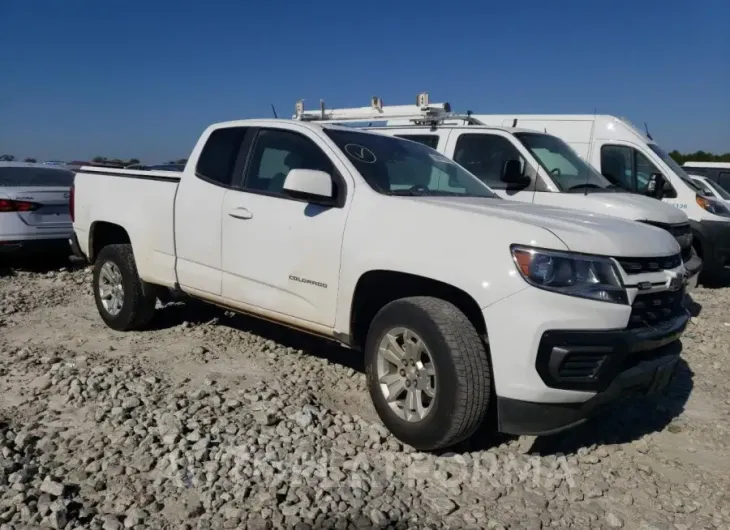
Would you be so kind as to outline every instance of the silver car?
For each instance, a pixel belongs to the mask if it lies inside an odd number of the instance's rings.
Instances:
[[[69,208],[70,192],[75,173],[65,167],[31,163],[11,162],[0,162],[0,260],[8,254],[14,254],[39,251],[59,251],[70,250],[69,241],[73,231]]]

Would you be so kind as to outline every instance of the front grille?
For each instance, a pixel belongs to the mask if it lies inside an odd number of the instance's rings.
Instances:
[[[628,326],[630,328],[653,327],[669,321],[681,315],[686,311],[683,304],[684,294],[684,289],[673,291],[664,291],[637,295],[632,305],[632,309]]]
[[[681,257],[683,262],[687,262],[691,258],[692,250],[692,241],[693,237],[690,225],[688,224],[676,225],[672,225],[661,223],[647,222],[645,223],[663,229],[667,231],[676,239],[680,246],[681,250]]]
[[[606,352],[582,352],[578,351],[567,355],[561,363],[558,369],[558,374],[561,378],[572,379],[580,378],[581,379],[591,379],[595,377],[606,357]]]
[[[651,272],[655,272],[667,269],[673,269],[679,267],[682,262],[682,258],[680,254],[670,256],[657,258],[617,258],[617,260],[627,275]]]

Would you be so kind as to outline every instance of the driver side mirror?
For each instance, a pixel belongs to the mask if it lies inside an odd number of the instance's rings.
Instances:
[[[667,190],[667,183],[662,173],[652,173],[649,180],[646,191],[646,194],[651,197],[661,200]]]
[[[331,205],[334,203],[332,177],[324,171],[304,169],[291,169],[286,177],[283,186],[283,192],[292,198],[301,199],[314,204]]]
[[[518,160],[514,159],[512,160],[507,160],[504,165],[500,180],[508,185],[509,188],[526,188],[530,183],[530,178],[524,175],[522,169],[522,163]]]

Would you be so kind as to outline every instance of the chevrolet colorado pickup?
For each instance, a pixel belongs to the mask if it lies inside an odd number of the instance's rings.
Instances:
[[[75,250],[94,264],[93,287],[99,315],[109,327],[120,331],[141,329],[152,320],[157,299],[175,292],[331,339],[364,354],[369,392],[381,420],[398,439],[422,451],[450,447],[473,435],[489,415],[500,431],[518,434],[549,434],[582,422],[603,405],[628,393],[656,393],[669,383],[682,349],[679,339],[689,319],[683,304],[685,271],[677,241],[666,230],[636,222],[588,213],[503,200],[464,168],[424,144],[347,127],[282,120],[245,120],[213,124],[204,131],[182,172],[132,170],[84,167],[76,175],[71,199]]]

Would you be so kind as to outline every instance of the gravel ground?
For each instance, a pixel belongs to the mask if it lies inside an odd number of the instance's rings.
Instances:
[[[360,357],[350,351],[273,326],[193,303],[171,304],[159,310],[153,331],[119,334],[103,326],[91,296],[89,269],[71,267],[46,271],[0,271],[0,530],[31,528],[157,529],[378,528],[632,528],[651,529],[730,528],[729,380],[730,288],[696,290],[692,309],[697,314],[684,337],[684,361],[666,394],[653,401],[636,399],[615,406],[584,426],[554,437],[478,437],[454,452],[436,455],[417,452],[394,439],[378,421],[367,395]]]

